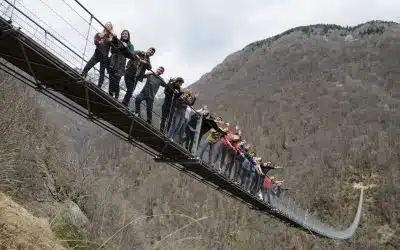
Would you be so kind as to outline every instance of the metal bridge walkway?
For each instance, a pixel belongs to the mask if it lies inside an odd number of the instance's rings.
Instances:
[[[266,214],[276,217],[305,230],[323,236],[335,239],[347,239],[352,237],[360,221],[363,197],[363,189],[361,193],[357,213],[351,226],[345,230],[335,229],[321,222],[309,214],[288,197],[277,198],[273,196],[269,205],[248,192],[228,178],[216,171],[210,166],[201,161],[194,158],[193,154],[180,146],[168,140],[164,134],[140,118],[133,115],[129,110],[90,81],[83,81],[79,74],[71,65],[67,63],[31,35],[24,30],[19,28],[20,23],[7,19],[3,12],[0,18],[0,68],[38,91],[105,129],[153,156],[157,162],[164,162],[229,196],[248,204],[254,209]],[[13,8],[32,23],[44,29],[27,14],[8,1],[4,0],[7,7]],[[46,35],[52,35],[49,31],[45,30]],[[91,20],[94,16],[89,11]],[[80,3],[78,4],[87,11]]]

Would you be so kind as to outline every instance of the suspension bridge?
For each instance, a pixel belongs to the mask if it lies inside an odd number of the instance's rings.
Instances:
[[[177,143],[171,141],[161,132],[157,129],[161,112],[153,111],[155,117],[153,125],[148,123],[135,115],[118,101],[114,99],[90,80],[84,80],[76,68],[83,68],[95,49],[92,41],[93,35],[103,28],[102,22],[97,18],[82,4],[76,0],[40,0],[30,1],[30,5],[20,0],[2,0],[0,8],[0,69],[41,93],[120,138],[152,156],[156,162],[162,162],[231,197],[249,205],[250,208],[282,220],[300,229],[333,239],[348,239],[353,236],[360,222],[363,200],[363,188],[361,191],[357,210],[353,222],[345,229],[332,227],[324,223],[297,204],[293,199],[286,195],[278,197],[272,195],[269,204],[248,192],[242,187],[201,160],[195,157],[196,147],[190,152]],[[195,146],[198,142],[201,119],[196,129]],[[66,31],[71,32],[68,40],[62,35]],[[86,25],[73,25],[75,20],[79,20]],[[68,9],[68,16],[56,9]]]

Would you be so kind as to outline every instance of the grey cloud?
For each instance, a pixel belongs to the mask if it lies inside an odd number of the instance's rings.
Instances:
[[[220,52],[222,48],[223,48],[230,44],[230,41],[234,32],[233,28],[228,26],[224,23],[219,23],[217,24],[211,20],[208,20],[204,22],[193,22],[185,27],[184,31],[184,35],[181,39],[180,43],[182,47],[182,52],[185,58],[192,60],[203,61],[208,60],[209,56]]]

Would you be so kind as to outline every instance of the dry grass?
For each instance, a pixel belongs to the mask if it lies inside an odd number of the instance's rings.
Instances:
[[[0,195],[0,249],[37,249],[60,250],[65,249],[56,238],[50,228],[48,221],[45,219],[35,217],[25,209],[13,201],[1,192]]]

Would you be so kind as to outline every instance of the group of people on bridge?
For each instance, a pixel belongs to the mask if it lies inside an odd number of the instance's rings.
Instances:
[[[196,148],[196,158],[201,159],[242,187],[248,192],[269,203],[271,194],[279,197],[283,181],[276,180],[274,176],[268,176],[267,173],[272,169],[280,169],[280,166],[275,166],[269,161],[264,162],[261,158],[256,156],[251,144],[246,141],[238,125],[233,130],[230,122],[225,121],[221,118],[210,114],[207,106],[195,111],[193,107],[198,96],[189,89],[182,88],[184,81],[182,77],[172,78],[166,83],[161,76],[165,70],[161,65],[153,72],[150,58],[157,52],[155,48],[151,47],[146,51],[135,50],[134,46],[131,41],[129,30],[123,30],[119,39],[114,33],[112,23],[106,23],[103,31],[96,34],[94,38],[96,49],[93,55],[84,68],[81,74],[84,79],[91,68],[100,63],[98,86],[101,88],[104,82],[106,69],[109,76],[109,95],[118,100],[120,91],[120,81],[124,76],[126,91],[122,104],[128,107],[137,83],[146,79],[144,87],[135,98],[135,115],[141,116],[140,108],[143,101],[146,102],[147,123],[152,124],[152,116],[154,99],[160,87],[164,87],[165,98],[162,107],[160,130],[167,135],[168,139],[181,145],[191,152]],[[198,139],[194,140],[197,132]],[[208,151],[207,157],[203,155]],[[201,142],[195,145],[195,141]]]

